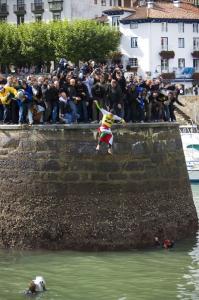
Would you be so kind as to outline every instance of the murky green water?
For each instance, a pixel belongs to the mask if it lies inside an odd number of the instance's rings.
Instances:
[[[179,299],[188,300],[192,299],[199,300],[199,236],[195,241],[189,240],[177,244],[171,251],[164,250],[142,251],[137,251],[118,253],[90,253],[68,252],[16,252],[0,251],[0,300],[10,300],[27,299],[23,292],[29,281],[37,275],[42,275],[46,279],[48,291],[33,299],[50,300],[140,300],[168,300]],[[199,185],[192,185],[193,193],[197,208],[199,213]]]

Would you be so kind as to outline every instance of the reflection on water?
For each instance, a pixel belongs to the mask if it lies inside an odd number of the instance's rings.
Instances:
[[[67,251],[55,252],[45,252],[39,251],[31,252],[9,251],[0,251],[0,300],[12,300],[27,299],[23,293],[30,280],[35,278],[36,275],[41,275],[46,279],[48,291],[34,299],[45,300],[157,300],[169,300],[180,299],[187,300],[194,299],[199,299],[199,235],[197,241],[189,240],[177,243],[174,249],[168,250],[157,250],[139,251],[119,252],[85,253]],[[199,185],[193,185],[194,198],[199,212]]]

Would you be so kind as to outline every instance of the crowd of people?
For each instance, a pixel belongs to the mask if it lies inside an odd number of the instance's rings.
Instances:
[[[78,123],[98,123],[102,117],[101,112],[95,104],[96,99],[100,107],[112,112],[127,122],[158,122],[167,121],[171,122],[176,121],[175,114],[175,103],[182,105],[177,96],[181,93],[181,87],[176,85],[165,85],[161,79],[144,80],[140,77],[132,75],[126,78],[120,65],[116,65],[96,64],[93,62],[84,63],[81,68],[69,65],[66,60],[62,60],[56,70],[47,75],[38,76],[30,74],[21,79],[16,75],[12,75],[5,78],[0,74],[0,123],[24,124],[63,123],[67,124]]]

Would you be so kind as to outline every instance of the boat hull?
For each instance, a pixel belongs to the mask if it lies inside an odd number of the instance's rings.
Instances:
[[[199,182],[199,170],[188,170],[188,172],[189,178],[191,182]]]

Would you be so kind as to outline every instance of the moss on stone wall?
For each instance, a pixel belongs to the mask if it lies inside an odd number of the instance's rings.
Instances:
[[[12,126],[0,126],[0,166],[1,170],[0,185],[0,247],[17,248],[74,249],[126,249],[150,246],[154,244],[154,235],[162,238],[181,239],[191,235],[197,229],[197,216],[193,201],[182,148],[178,124],[132,124],[125,127],[119,126],[114,126],[114,156],[108,156],[105,148],[97,155],[95,151],[96,141],[96,125],[66,126],[61,125],[24,127]]]

